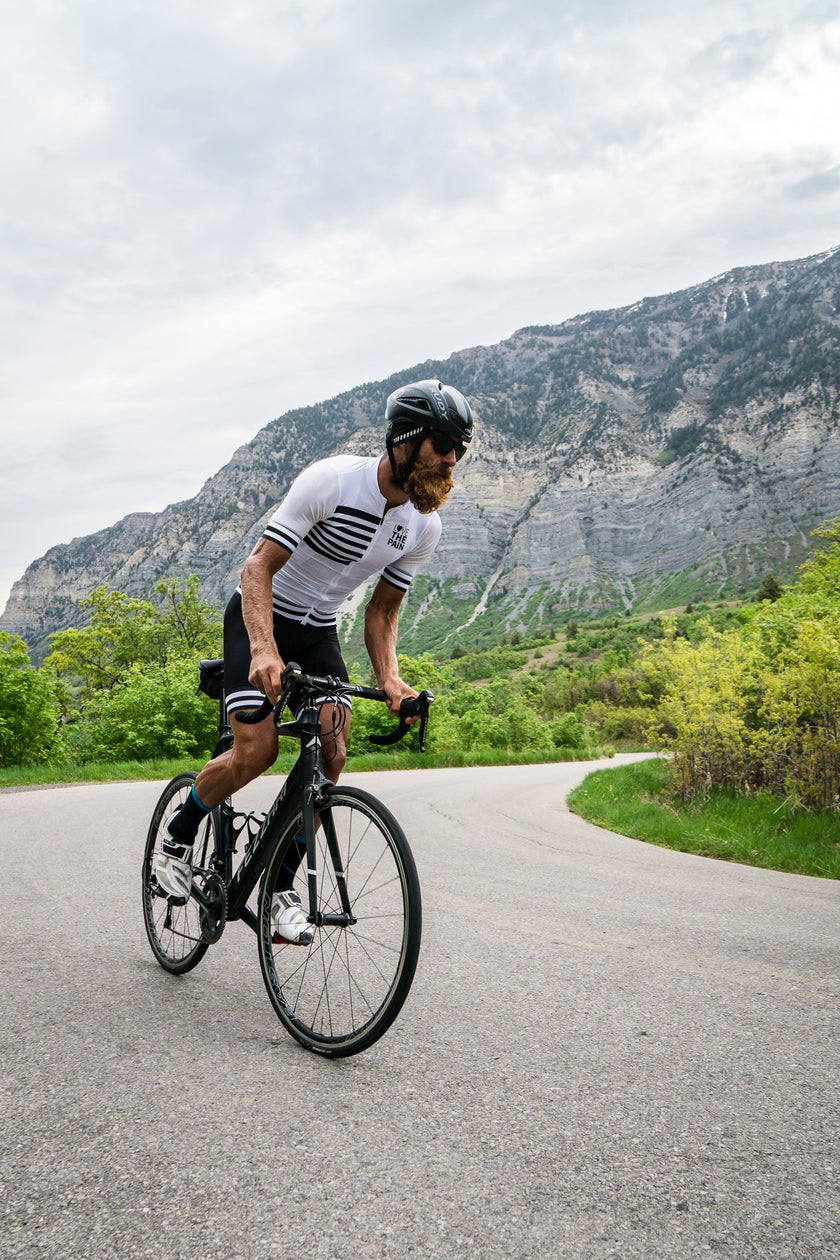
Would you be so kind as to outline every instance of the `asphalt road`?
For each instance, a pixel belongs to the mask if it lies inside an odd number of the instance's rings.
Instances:
[[[139,871],[145,827],[161,784],[104,785],[0,794],[0,853],[2,857],[2,1101],[0,1255],[6,1258],[213,1260],[363,1260],[368,1257],[583,1257],[840,1257],[838,1081],[840,884],[717,862],[657,849],[590,826],[566,811],[564,795],[591,765],[411,772],[347,777],[381,795],[403,822],[415,849],[424,895],[424,940],[415,986],[396,1025],[369,1053],[336,1063],[316,1058],[291,1042],[273,1016],[259,973],[255,936],[235,922],[192,974],[174,979],[156,966],[146,942],[140,908]],[[276,778],[251,788],[255,805],[277,788]]]

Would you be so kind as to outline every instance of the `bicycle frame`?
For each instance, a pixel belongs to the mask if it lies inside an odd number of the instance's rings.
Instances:
[[[307,877],[309,896],[309,920],[317,926],[330,925],[347,926],[353,922],[340,854],[330,824],[325,825],[325,835],[340,896],[343,914],[324,915],[318,909],[316,861],[316,817],[332,784],[322,773],[319,717],[317,708],[308,705],[301,712],[296,721],[280,724],[278,734],[300,738],[300,753],[276,798],[266,814],[256,834],[248,840],[242,862],[233,874],[233,860],[235,837],[233,831],[234,811],[226,803],[219,807],[225,844],[222,856],[224,867],[220,872],[227,888],[227,920],[240,919],[257,932],[258,920],[246,902],[256,886],[277,842],[302,807],[306,845]],[[202,890],[194,883],[192,892],[202,901]]]

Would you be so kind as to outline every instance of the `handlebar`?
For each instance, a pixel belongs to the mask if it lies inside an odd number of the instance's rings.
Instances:
[[[267,698],[251,713],[234,715],[237,721],[247,725],[256,725],[273,712],[276,726],[280,726],[282,713],[289,699],[292,690],[295,686],[305,694],[321,694],[338,697],[344,695],[388,703],[387,694],[382,690],[349,683],[336,677],[320,677],[304,674],[296,663],[289,662],[281,675],[282,694],[275,705]],[[402,739],[409,730],[408,718],[419,717],[419,750],[424,753],[430,706],[434,700],[433,694],[425,689],[415,697],[405,697],[400,704],[398,725],[389,733],[368,735],[369,741],[377,746],[391,745]]]

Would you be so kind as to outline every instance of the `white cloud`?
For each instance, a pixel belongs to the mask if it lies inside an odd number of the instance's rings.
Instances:
[[[0,65],[12,111],[0,131],[5,194],[0,237],[0,367],[5,465],[0,503],[7,583],[46,547],[140,509],[157,509],[192,492],[262,425],[283,410],[462,347],[500,339],[525,323],[543,323],[701,281],[729,266],[812,253],[838,243],[840,24],[837,5],[714,0],[685,14],[667,4],[536,0],[409,0],[242,0],[32,1],[8,18]]]

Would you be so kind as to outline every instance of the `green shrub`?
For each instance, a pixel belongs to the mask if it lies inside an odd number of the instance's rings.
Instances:
[[[26,645],[19,636],[0,631],[0,766],[17,766],[59,759],[64,755],[64,745],[59,726],[63,690],[54,672],[47,668],[36,669],[31,663]]]
[[[831,544],[801,567],[799,582],[775,600],[751,605],[737,624],[720,631],[705,621],[697,641],[681,638],[672,622],[661,645],[646,650],[665,684],[659,711],[671,734],[664,742],[672,750],[672,772],[684,800],[716,787],[744,793],[766,790],[812,809],[840,809],[840,521],[815,532]]]
[[[189,758],[205,755],[212,749],[216,736],[217,706],[202,695],[196,695],[196,670],[194,661],[182,658],[160,665],[137,665],[130,668],[110,690],[97,692],[88,700],[81,717],[72,728],[71,753],[81,761],[119,761],[161,758]]]

